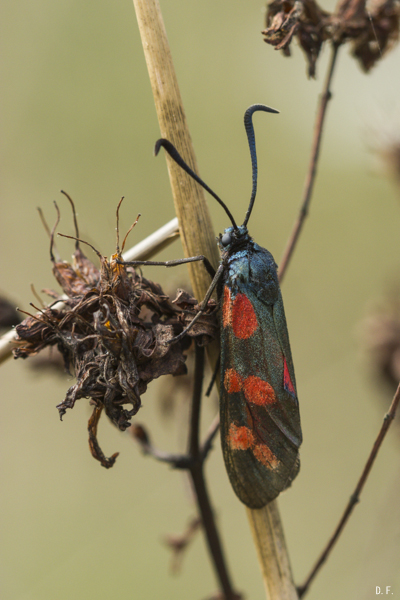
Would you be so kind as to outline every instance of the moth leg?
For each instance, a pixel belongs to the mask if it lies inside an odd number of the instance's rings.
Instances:
[[[214,371],[212,376],[208,387],[205,394],[206,397],[209,397],[216,380],[220,367],[220,362],[221,358],[219,354],[219,356],[215,366]]]
[[[121,264],[132,266],[139,266],[143,265],[152,266],[160,266],[171,267],[192,262],[202,261],[207,271],[213,280],[216,274],[215,270],[209,261],[206,257],[202,255],[192,257],[179,259],[167,261],[126,261],[128,262],[120,261],[116,261]]]
[[[143,265],[152,266],[160,266],[171,267],[192,262],[202,261],[207,271],[212,279],[210,286],[200,306],[199,312],[184,330],[177,336],[168,341],[169,344],[178,342],[191,328],[205,310],[208,302],[225,268],[220,264],[216,272],[208,259],[203,255],[199,255],[197,256],[167,261],[126,261],[128,262],[121,261],[117,261],[118,263],[131,266],[139,266]]]
[[[203,300],[200,305],[199,311],[193,319],[185,329],[177,336],[169,340],[168,344],[175,343],[181,339],[189,331],[205,310],[208,302],[224,270],[224,265],[220,264],[216,272],[208,290]],[[187,258],[183,260],[188,260]]]

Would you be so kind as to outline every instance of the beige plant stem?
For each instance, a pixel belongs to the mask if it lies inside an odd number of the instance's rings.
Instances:
[[[136,12],[162,136],[172,142],[192,169],[198,173],[195,158],[164,25],[158,0],[133,0]],[[297,600],[297,594],[292,580],[284,537],[276,502],[258,511],[248,510],[249,519],[261,564],[261,568],[269,600]],[[204,254],[215,266],[218,261],[217,250],[211,222],[205,202],[202,189],[167,156],[168,166],[173,196],[180,227],[185,256]],[[209,285],[209,278],[201,264],[193,264],[189,266],[194,293],[199,299],[204,296]]]
[[[159,3],[155,0],[134,0],[136,13],[161,133],[161,137],[166,138],[175,145],[182,157],[194,171],[198,172],[197,165],[170,51]],[[186,257],[204,254],[216,268],[219,259],[211,220],[202,188],[167,155],[167,163],[175,208],[179,223],[183,248]],[[201,263],[193,263],[188,265],[194,293],[199,300],[203,298],[210,284],[209,276]],[[160,169],[160,165],[155,165],[153,170]]]
[[[280,516],[276,499],[265,507],[261,509],[251,509],[247,508],[247,514],[258,556],[265,586],[266,594],[268,600],[298,600],[298,596],[296,588],[294,584]]]

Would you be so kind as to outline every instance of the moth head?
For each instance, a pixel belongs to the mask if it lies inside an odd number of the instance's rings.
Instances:
[[[242,225],[235,229],[233,226],[228,228],[224,230],[224,233],[219,235],[218,242],[221,251],[229,251],[230,248],[238,243],[248,237],[248,232],[247,227]]]

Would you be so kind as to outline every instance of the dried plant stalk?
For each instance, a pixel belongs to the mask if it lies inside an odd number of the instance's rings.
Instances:
[[[261,509],[246,509],[263,576],[267,597],[270,600],[298,600],[298,595],[293,580],[291,569],[278,507],[276,499],[265,507]]]
[[[158,118],[162,137],[166,138],[176,146],[183,158],[194,171],[198,172],[197,164],[181,97],[159,4],[157,0],[134,0],[135,7]],[[202,188],[185,173],[180,168],[168,155],[167,161],[172,191],[179,223],[183,248],[186,258],[203,253],[216,268],[219,259],[211,220]],[[200,301],[204,296],[211,282],[202,264],[193,263],[188,265],[194,294]]]
[[[184,159],[196,173],[197,167],[174,68],[159,4],[157,0],[133,0],[136,12],[162,136],[170,140],[178,149]],[[276,502],[256,511],[248,510],[253,535],[260,561],[266,589],[270,600],[294,600],[297,596],[291,575],[284,537]],[[218,255],[211,222],[201,188],[167,156],[171,186],[180,227],[185,256],[204,254],[215,266],[218,262]],[[209,285],[209,279],[202,265],[192,264],[189,267],[194,294],[200,299],[204,296]],[[266,536],[274,541],[271,545],[267,541]],[[214,361],[217,356],[214,349]]]

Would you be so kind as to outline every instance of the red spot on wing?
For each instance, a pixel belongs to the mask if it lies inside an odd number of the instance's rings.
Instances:
[[[276,397],[273,389],[271,385],[267,382],[255,376],[248,376],[243,383],[245,397],[247,401],[260,406],[264,405],[268,405],[272,404],[276,402]]]
[[[277,458],[268,447],[264,444],[259,444],[254,447],[253,452],[255,458],[265,466],[269,468],[274,469],[278,467],[279,462]]]
[[[254,433],[248,428],[244,426],[236,426],[233,422],[229,429],[229,444],[232,450],[245,450],[253,447],[255,443]]]
[[[226,370],[224,377],[224,386],[227,392],[230,393],[237,392],[241,391],[242,387],[242,378],[234,369],[230,368]]]
[[[290,376],[285,357],[284,358],[284,386],[285,390],[289,392],[292,396],[296,398],[296,392],[293,384],[291,380]]]
[[[222,317],[223,327],[227,327],[231,322],[232,318],[231,308],[231,294],[230,289],[226,286],[224,286],[223,300],[222,309]]]
[[[233,301],[232,310],[231,321],[234,334],[237,338],[244,339],[250,338],[256,330],[258,326],[257,318],[253,308],[252,304],[245,294],[238,293]]]
[[[229,430],[228,438],[230,449],[239,451],[250,450],[256,459],[266,467],[270,469],[275,469],[279,466],[279,461],[265,443],[256,443],[256,439],[252,430],[244,426],[237,426],[233,423],[231,423]]]

